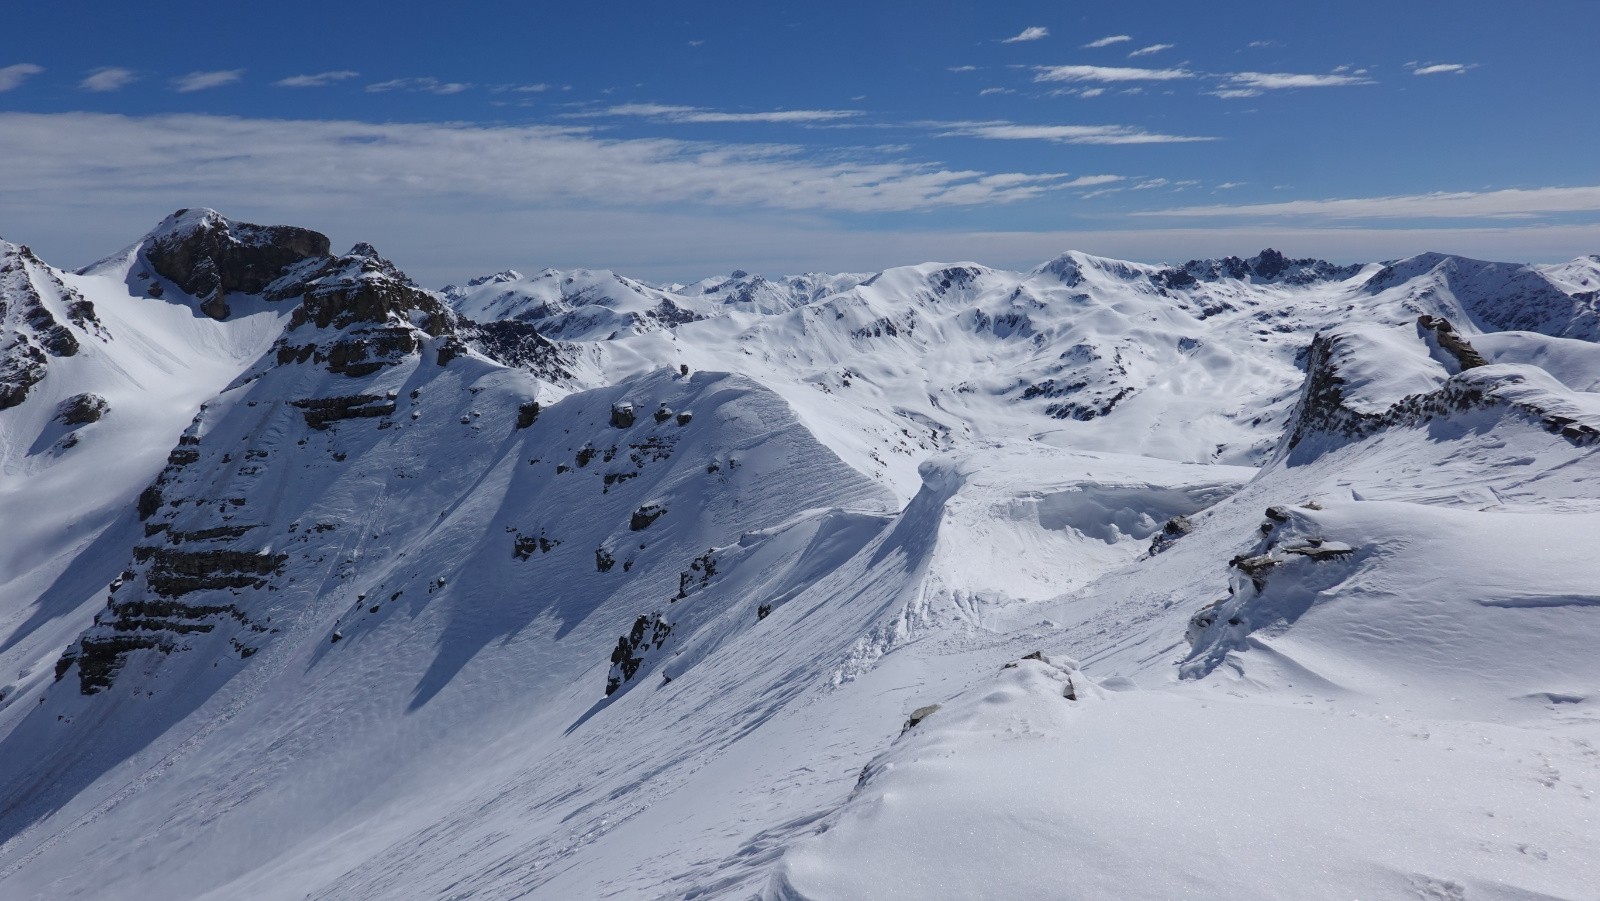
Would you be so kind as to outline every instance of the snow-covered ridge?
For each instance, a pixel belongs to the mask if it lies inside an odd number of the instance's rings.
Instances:
[[[599,270],[497,273],[435,294],[365,244],[335,255],[315,233],[187,210],[83,274],[58,272],[16,245],[0,245],[0,345],[44,366],[0,417],[0,761],[0,896],[342,898],[911,898],[1069,893],[1076,897],[1580,897],[1599,880],[1589,787],[1598,781],[1595,563],[1584,548],[1600,512],[1600,366],[1590,262],[1536,268],[1435,255],[1350,268],[1273,253],[1160,267],[1068,252],[1025,272],[938,262],[861,275],[729,276],[662,286]]]

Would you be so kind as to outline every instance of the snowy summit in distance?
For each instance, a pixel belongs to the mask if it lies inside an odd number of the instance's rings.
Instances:
[[[1600,883],[1600,561],[1600,255],[1540,266],[1434,253],[1352,266],[1275,252],[1149,266],[1070,251],[1020,272],[962,261],[778,278],[745,273],[663,284],[600,269],[502,271],[433,292],[366,243],[342,252],[319,232],[186,208],[103,261],[71,272],[20,244],[0,242],[0,554],[0,896],[8,899],[635,899],[1230,898],[1590,899]]]

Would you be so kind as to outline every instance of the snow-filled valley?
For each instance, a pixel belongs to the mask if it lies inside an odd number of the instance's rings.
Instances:
[[[1598,899],[1600,887],[1600,257],[1545,268],[1436,254],[1350,267],[1275,253],[1156,267],[1070,252],[1021,273],[962,263],[777,278],[746,274],[659,285],[600,270],[504,272],[429,292],[364,243],[338,255],[321,234],[185,209],[103,262],[69,273],[5,241],[0,248],[0,753],[0,897],[8,899],[589,899],[1261,898]]]

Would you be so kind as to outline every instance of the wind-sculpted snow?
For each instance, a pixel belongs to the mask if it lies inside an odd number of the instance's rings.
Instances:
[[[335,256],[306,229],[250,225],[199,209],[174,215],[128,249],[74,276],[4,244],[2,345],[43,364],[0,417],[0,761],[0,894],[7,898],[576,898],[1283,897],[1583,898],[1600,879],[1594,855],[1600,573],[1586,544],[1600,526],[1600,413],[1593,260],[1535,268],[1436,255],[1352,267],[1276,253],[1153,266],[1069,252],[1024,273],[938,262],[857,275],[729,276],[662,286],[599,270],[504,272],[428,293],[367,244]]]

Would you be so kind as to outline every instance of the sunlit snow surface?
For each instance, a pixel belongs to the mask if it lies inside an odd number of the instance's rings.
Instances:
[[[1600,472],[1586,428],[1600,426],[1592,259],[1544,270],[1431,255],[1300,284],[1251,276],[1164,286],[1163,269],[1069,254],[1024,274],[940,263],[871,274],[650,285],[603,272],[500,274],[443,295],[473,320],[521,318],[566,343],[567,375],[542,380],[469,352],[440,366],[435,335],[393,366],[352,378],[271,351],[297,302],[232,297],[233,316],[216,323],[180,294],[146,297],[133,251],[62,281],[95,303],[106,334],[51,367],[24,404],[1,412],[0,697],[0,897],[137,898],[1594,898],[1600,881],[1600,555]],[[211,593],[254,624],[191,634],[172,654],[137,651],[102,693],[80,695],[75,669],[54,682],[56,660],[105,606],[107,583],[134,564],[135,548],[222,523],[251,527],[226,546],[286,556],[270,588]],[[1290,449],[1312,334],[1330,335],[1345,408],[1376,423],[1349,434],[1315,429]],[[672,627],[613,695],[603,694],[617,640],[649,613]],[[394,401],[394,413],[311,429],[295,400],[361,394]],[[169,478],[163,510],[143,524],[129,508],[184,436],[198,455]],[[1466,371],[1415,325],[1419,314],[1447,317],[1491,365]],[[55,405],[83,391],[104,395],[112,411],[65,448]],[[1416,398],[1473,399],[1420,416],[1389,415]],[[537,421],[518,429],[519,409],[537,398]]]

